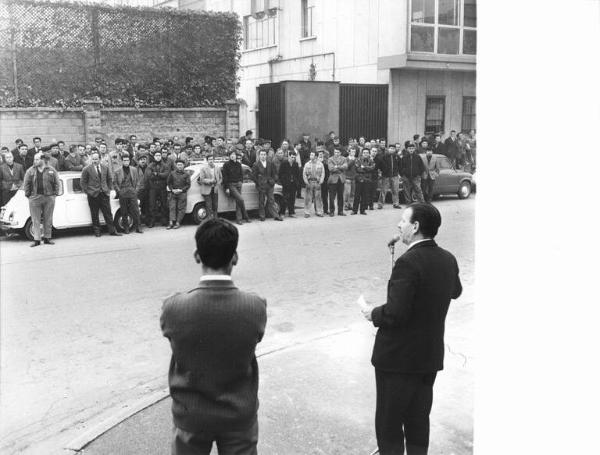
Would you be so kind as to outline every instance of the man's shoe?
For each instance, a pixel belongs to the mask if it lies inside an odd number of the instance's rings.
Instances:
[[[180,228],[181,224],[180,226],[180,223],[176,222],[174,226],[173,225],[173,229],[177,229]]]
[[[168,230],[173,229],[174,225],[171,221],[166,228]]]
[[[310,214],[304,214],[305,219],[306,218],[309,218],[310,216]]]
[[[283,218],[281,217],[276,217],[275,220],[278,221],[283,221]]]
[[[379,209],[383,209],[383,205],[380,203],[379,202],[377,208]]]
[[[236,220],[236,224],[241,225],[243,224],[241,220]]]
[[[32,247],[36,247],[40,245],[42,243],[38,240],[36,240],[29,246]]]
[[[335,213],[334,212],[330,212],[329,215],[330,217],[334,217],[335,215]]]
[[[295,218],[295,214],[289,214],[288,217],[291,218]]]
[[[153,228],[154,226],[154,222],[151,222],[145,225],[149,228]]]
[[[130,231],[128,227],[125,227],[123,231],[123,233],[127,235],[128,233],[129,235]]]
[[[265,218],[264,217],[260,217],[260,221],[263,222],[265,221]]]
[[[346,216],[346,214],[342,212],[337,214],[339,215],[337,216]]]
[[[360,212],[361,215],[366,215],[368,214],[364,211]]]
[[[247,223],[251,223],[251,220],[249,218],[245,218],[244,221]]]
[[[100,232],[96,232],[94,233],[95,237],[101,237],[101,233]]]
[[[135,233],[143,234],[143,231],[141,229],[137,228],[136,230],[135,228]]]
[[[353,212],[352,210],[351,215],[357,215],[358,212],[354,211]]]
[[[108,235],[113,236],[121,236],[123,235],[115,231],[112,232]]]
[[[322,213],[318,214],[320,213],[315,214],[319,217],[323,217],[324,215]]]
[[[368,209],[369,210],[374,210],[373,206],[369,206]]]
[[[56,243],[50,240],[52,239],[50,239],[46,238],[42,238],[43,243],[49,245],[53,245]]]

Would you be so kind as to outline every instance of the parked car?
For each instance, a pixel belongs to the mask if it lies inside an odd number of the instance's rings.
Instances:
[[[197,181],[200,173],[200,169],[208,164],[204,162],[190,165],[185,170],[190,175],[191,181],[191,187],[188,191],[187,199],[186,214],[191,214],[194,221],[198,224],[202,222],[207,216],[204,200],[200,190],[200,186]],[[242,164],[243,177],[242,192],[242,196],[244,200],[247,211],[258,209],[258,192],[252,177],[252,169],[246,165]],[[218,213],[225,213],[235,212],[236,209],[235,200],[227,196],[222,185],[217,185],[218,197]],[[278,212],[283,200],[282,187],[278,184],[276,184],[274,190],[275,207]],[[215,166],[220,168],[225,163],[216,161]]]
[[[53,216],[53,229],[59,229],[92,226],[91,214],[86,195],[81,188],[80,181],[81,172],[59,172],[59,194],[56,198]],[[28,199],[25,196],[24,190],[20,189],[7,204],[0,209],[0,229],[6,232],[16,232],[22,234],[29,240],[33,240],[33,231]],[[124,222],[121,218],[119,201],[115,197],[115,192],[111,190],[110,201],[111,210],[116,224],[122,227]],[[105,224],[102,214],[99,214],[101,224]]]
[[[433,193],[433,198],[443,195],[456,195],[461,199],[468,198],[475,188],[475,183],[473,174],[462,170],[455,169],[449,159],[445,155],[437,154],[433,154],[439,161],[440,169],[440,173],[434,186]],[[403,195],[402,184],[400,181],[400,191]],[[422,159],[426,161],[425,154],[421,154]]]

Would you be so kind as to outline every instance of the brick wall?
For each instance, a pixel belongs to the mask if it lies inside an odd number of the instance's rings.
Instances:
[[[91,100],[86,102],[81,110],[58,111],[48,108],[0,109],[0,145],[5,145],[13,149],[15,138],[21,138],[28,144],[32,143],[33,136],[40,136],[44,146],[55,140],[64,140],[67,144],[91,142],[98,136],[103,137],[111,147],[117,137],[125,138],[131,134],[135,134],[139,141],[147,141],[154,137],[179,137],[182,142],[188,136],[193,137],[195,141],[207,135],[214,136],[223,136],[227,138],[239,138],[239,105],[234,102],[227,102],[224,108],[140,108],[120,108],[102,109],[98,102]]]
[[[33,146],[33,136],[41,136],[44,146],[55,140],[63,140],[68,143],[80,143],[85,141],[84,115],[82,110],[70,111],[59,111],[51,109],[24,109],[0,109],[0,145],[13,149],[15,139],[22,138],[27,145]]]

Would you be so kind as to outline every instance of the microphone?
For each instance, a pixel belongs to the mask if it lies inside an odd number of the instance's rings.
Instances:
[[[399,241],[401,239],[400,235],[396,235],[388,242],[387,246],[391,248],[394,247],[395,243]]]

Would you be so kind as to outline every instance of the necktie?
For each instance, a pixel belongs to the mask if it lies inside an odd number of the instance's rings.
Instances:
[[[101,176],[100,167],[98,166],[96,166],[97,174],[98,172],[98,176],[101,180]]]

